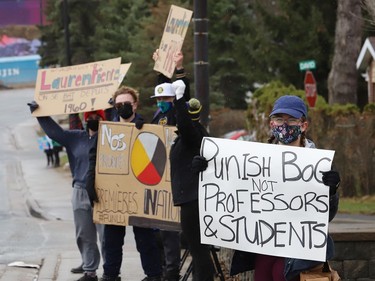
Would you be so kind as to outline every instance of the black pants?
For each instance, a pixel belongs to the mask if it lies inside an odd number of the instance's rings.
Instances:
[[[133,226],[133,230],[137,249],[140,254],[141,262],[144,272],[148,277],[161,276],[162,272],[161,256],[159,247],[158,247],[155,235],[156,230],[149,228],[144,228]],[[126,226],[110,225],[105,225],[104,230],[105,261],[103,265],[104,273],[107,277],[116,277],[120,274],[121,264],[122,266],[124,238],[126,233]]]
[[[181,208],[181,225],[182,231],[188,245],[193,261],[193,281],[214,281],[214,268],[213,263],[211,258],[210,249],[208,245],[201,244],[200,238],[199,215],[198,200],[186,203],[180,206]]]

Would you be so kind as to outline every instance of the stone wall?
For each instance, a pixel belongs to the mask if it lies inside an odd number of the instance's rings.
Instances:
[[[342,279],[342,281],[375,281],[375,233],[333,233],[332,236],[335,242],[335,258],[330,263],[331,267],[337,271]],[[221,262],[225,277],[225,280],[240,281],[251,281],[253,280],[251,272],[240,274],[233,277],[229,277],[229,269],[233,253],[233,250],[222,247],[218,255]]]
[[[333,268],[338,271],[342,281],[375,281],[375,233],[335,233],[331,235],[335,242],[335,259],[330,263]]]

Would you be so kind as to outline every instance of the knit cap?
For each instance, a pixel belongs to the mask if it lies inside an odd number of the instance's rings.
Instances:
[[[194,121],[198,121],[200,118],[200,114],[202,107],[202,106],[199,100],[195,98],[191,98],[188,103],[188,111],[190,115],[192,120]]]

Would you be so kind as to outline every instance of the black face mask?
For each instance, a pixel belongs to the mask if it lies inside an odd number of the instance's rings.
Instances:
[[[87,120],[87,128],[95,132],[97,132],[99,127],[99,120]]]
[[[123,103],[120,107],[116,107],[117,112],[119,116],[120,116],[124,119],[128,119],[129,118],[133,115],[133,111],[132,104],[130,103]]]

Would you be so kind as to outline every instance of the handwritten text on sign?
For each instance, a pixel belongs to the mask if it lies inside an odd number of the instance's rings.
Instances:
[[[165,26],[164,31],[159,48],[159,57],[154,66],[154,70],[160,72],[166,76],[170,78],[172,77],[175,69],[174,55],[181,50],[188,28],[192,15],[192,11],[173,5],[171,6],[167,21]]]
[[[39,108],[33,112],[33,116],[46,116],[60,114],[69,114],[97,110],[111,107],[108,101],[119,86],[119,80],[123,78],[120,67],[121,58],[116,58],[108,60],[72,66],[58,68],[44,69],[40,69],[38,73],[35,90],[34,100],[39,104]]]
[[[329,198],[328,194],[329,188],[323,184],[321,171],[330,170],[335,151],[238,141],[212,138],[205,138],[202,142],[201,153],[208,161],[208,169],[201,174],[199,192],[199,207],[202,243],[211,244],[245,251],[285,257],[290,257],[321,261],[325,261],[328,226]]]
[[[102,224],[123,225],[134,225],[142,227],[153,227],[163,229],[176,230],[180,229],[180,210],[173,205],[170,181],[169,152],[175,136],[175,127],[145,124],[140,131],[132,123],[112,122],[100,122],[98,137],[96,175],[95,188],[100,202],[94,204],[94,221]]]

